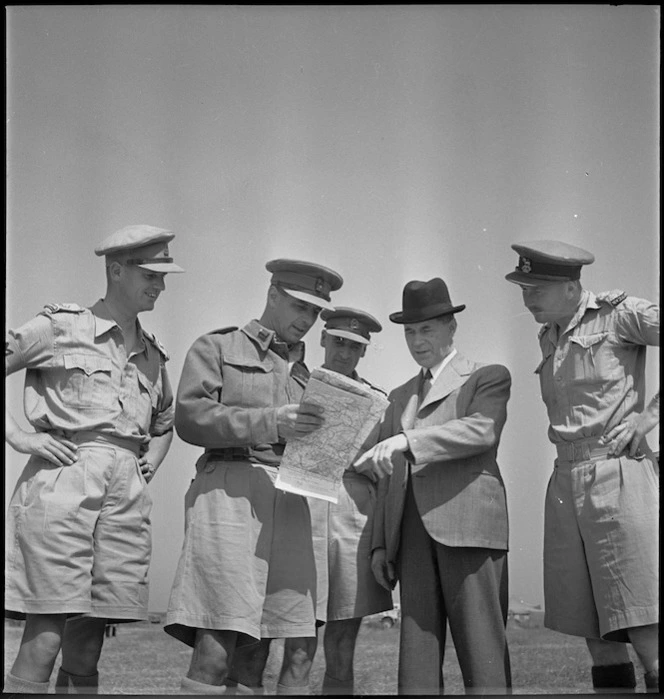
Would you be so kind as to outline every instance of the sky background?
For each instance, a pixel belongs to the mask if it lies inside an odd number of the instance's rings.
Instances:
[[[363,376],[389,391],[416,372],[400,327],[389,322],[388,314],[400,309],[404,283],[441,277],[448,283],[453,303],[468,306],[458,317],[457,348],[475,361],[506,364],[514,383],[498,458],[507,488],[510,523],[510,596],[536,605],[542,602],[543,499],[555,452],[546,437],[547,421],[534,370],[540,361],[536,322],[523,308],[519,289],[503,279],[517,265],[511,242],[557,238],[593,251],[597,263],[584,269],[582,283],[595,292],[617,288],[653,300],[659,294],[659,7],[586,5],[150,6],[8,6],[7,12],[7,326],[16,328],[51,302],[93,303],[105,293],[103,262],[92,250],[105,236],[128,224],[147,223],[176,231],[170,250],[187,274],[169,276],[155,310],[140,319],[170,351],[169,372],[176,388],[186,352],[197,336],[216,328],[242,324],[262,314],[269,278],[264,262],[279,257],[313,260],[339,271],[346,281],[332,301],[370,311],[384,326],[358,367]],[[164,611],[184,535],[183,500],[201,450],[177,438],[150,489],[154,500],[151,610]],[[22,372],[7,379],[7,405],[22,425]],[[26,459],[7,448],[6,502]],[[322,363],[319,321],[306,337],[309,368]],[[658,380],[658,353],[648,353],[649,399]]]

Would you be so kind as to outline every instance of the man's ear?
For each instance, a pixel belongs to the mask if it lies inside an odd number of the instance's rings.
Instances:
[[[326,344],[327,332],[324,330],[321,331],[321,336],[320,343],[321,347],[325,348]]]
[[[364,357],[365,356],[368,345],[363,345],[362,350],[360,356],[360,357]]]
[[[272,309],[276,306],[279,295],[279,291],[273,284],[268,288],[267,297],[267,306]]]
[[[122,274],[122,264],[116,260],[109,263],[107,267],[109,279],[113,281],[117,281],[121,278]]]

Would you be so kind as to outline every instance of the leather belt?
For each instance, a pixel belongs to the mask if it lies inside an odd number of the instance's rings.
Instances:
[[[207,451],[210,460],[239,461],[248,459],[249,455],[249,447],[231,447],[227,448],[211,449]]]
[[[250,456],[257,456],[260,460],[260,453],[270,449],[276,455],[280,457],[283,453],[285,445],[281,443],[272,444],[258,445],[254,447],[238,447],[216,448],[206,450],[210,460],[237,461],[248,460]]]
[[[135,456],[139,456],[141,449],[141,444],[133,440],[110,435],[100,432],[83,430],[76,432],[66,432],[62,434],[67,439],[82,447],[83,446],[90,447],[96,445],[110,446],[132,452]]]
[[[555,444],[559,461],[574,463],[597,460],[608,456],[611,446],[601,446],[597,440],[586,442],[572,442]]]

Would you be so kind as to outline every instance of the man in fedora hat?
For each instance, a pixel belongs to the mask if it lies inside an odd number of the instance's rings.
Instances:
[[[266,263],[271,278],[262,315],[241,328],[229,327],[207,333],[195,341],[186,356],[177,393],[175,425],[180,438],[205,450],[196,463],[196,475],[185,497],[185,538],[169,602],[165,631],[194,649],[189,669],[180,686],[184,694],[262,693],[262,676],[272,638],[303,638],[315,645],[316,576],[309,509],[305,497],[275,489],[274,484],[287,439],[313,431],[323,423],[320,408],[299,403],[310,373],[305,365],[303,336],[312,328],[322,308],[332,309],[330,293],[342,287],[342,276],[329,268],[305,261],[280,259]],[[292,665],[300,666],[307,656],[296,647]]]
[[[73,304],[49,304],[38,316],[7,335],[6,374],[26,369],[25,414],[34,431],[23,431],[10,414],[6,419],[6,440],[16,451],[31,455],[10,502],[7,527],[6,615],[27,619],[18,654],[3,688],[6,693],[46,693],[56,658],[62,648],[62,662],[56,681],[57,693],[98,693],[97,664],[102,648],[107,620],[132,621],[148,619],[148,569],[151,550],[150,512],[151,500],[146,486],[167,453],[173,436],[174,401],[165,364],[169,357],[154,336],[142,328],[137,314],[152,310],[165,285],[165,274],[184,271],[171,259],[167,245],[176,235],[170,231],[145,224],[124,227],[106,238],[94,253],[105,258],[107,294],[89,308]]]
[[[426,282],[412,281],[404,286],[402,311],[391,314],[390,321],[403,325],[409,351],[422,371],[392,392],[380,435],[381,441],[356,461],[357,469],[370,468],[381,477],[373,537],[372,567],[379,582],[389,589],[400,582],[401,620],[398,684],[400,694],[440,694],[443,689],[442,669],[447,622],[450,627],[467,693],[504,693],[511,686],[510,665],[505,630],[508,607],[507,549],[508,529],[505,489],[496,459],[500,435],[505,422],[511,382],[509,371],[502,365],[480,365],[458,354],[453,342],[457,324],[455,317],[466,306],[452,304],[446,282],[437,277]]]
[[[524,305],[541,326],[539,337],[542,359],[536,371],[550,423],[548,434],[558,453],[545,499],[544,568],[545,626],[563,633],[585,637],[592,660],[591,681],[596,692],[634,691],[637,681],[626,643],[631,643],[644,667],[646,691],[658,691],[659,550],[658,539],[659,493],[659,466],[644,436],[659,423],[659,391],[646,406],[645,358],[647,346],[659,346],[659,305],[617,290],[596,294],[583,289],[580,280],[582,267],[595,261],[592,253],[562,241],[546,240],[516,243],[511,246],[519,256],[517,267],[505,279],[521,287]]]

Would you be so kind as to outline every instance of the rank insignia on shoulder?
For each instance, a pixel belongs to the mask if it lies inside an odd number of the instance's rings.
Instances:
[[[238,326],[229,326],[227,327],[221,328],[210,331],[209,335],[210,334],[225,334],[238,330]]]
[[[45,305],[42,313],[50,314],[60,312],[80,313],[85,311],[85,309],[79,305],[74,303],[50,303]]]
[[[627,296],[626,292],[618,289],[612,291],[602,292],[597,295],[597,299],[601,302],[607,303],[615,307],[619,305]]]

